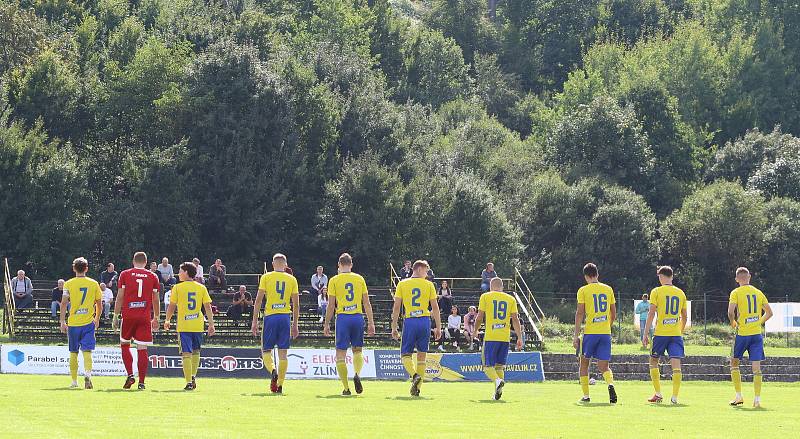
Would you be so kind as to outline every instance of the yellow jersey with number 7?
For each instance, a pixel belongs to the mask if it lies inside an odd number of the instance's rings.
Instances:
[[[70,309],[67,324],[72,327],[84,326],[93,322],[96,311],[95,305],[97,301],[102,300],[102,294],[100,290],[99,285],[96,281],[88,277],[75,277],[65,282],[63,290],[63,296],[69,297]]]

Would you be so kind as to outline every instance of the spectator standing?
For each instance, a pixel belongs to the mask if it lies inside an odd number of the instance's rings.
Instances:
[[[453,305],[453,301],[452,292],[450,288],[447,280],[443,280],[439,289],[438,300],[440,310],[445,310],[450,309]]]
[[[322,266],[318,266],[315,273],[311,277],[311,293],[315,295],[318,298],[324,288],[326,288],[328,284],[328,277],[324,273],[324,269]]]
[[[107,265],[107,269],[100,274],[100,282],[105,283],[107,287],[112,289],[112,290],[116,291],[118,278],[118,274],[113,263],[109,262]]]
[[[640,340],[644,338],[645,333],[645,329],[647,325],[647,320],[650,307],[649,297],[648,294],[643,294],[641,302],[637,305],[635,309],[635,313],[639,315],[640,325]],[[652,336],[652,328],[647,332]]]
[[[473,348],[473,344],[471,340],[475,339],[477,336],[477,329],[475,325],[477,316],[477,308],[474,306],[470,306],[468,312],[464,317],[463,322],[463,329],[465,337],[470,341],[469,349],[472,350]]]
[[[63,293],[63,289],[65,281],[64,279],[59,279],[57,282],[57,286],[52,290],[51,305],[51,315],[54,319],[59,317],[58,313],[60,308],[60,303],[62,299]]]
[[[158,270],[160,273],[160,280],[166,287],[170,287],[176,284],[178,282],[175,278],[174,270],[167,257],[162,258],[162,263],[158,266]]]
[[[240,320],[244,314],[248,314],[252,313],[253,303],[252,295],[248,292],[245,285],[240,285],[238,292],[235,293],[232,304],[228,309],[226,315],[233,320]]]
[[[197,258],[193,258],[192,262],[195,266],[197,270],[197,272],[194,278],[195,281],[200,283],[203,284],[205,283],[203,266],[200,264],[200,260]]]
[[[481,290],[484,292],[489,292],[491,279],[497,277],[497,273],[495,272],[493,263],[489,262],[486,266],[486,269],[483,270],[481,274],[482,281],[481,286]]]
[[[31,279],[26,276],[25,271],[19,270],[16,277],[11,280],[11,289],[14,295],[15,308],[19,309],[30,308],[33,306],[33,288]]]
[[[225,289],[226,285],[226,267],[222,263],[221,259],[217,258],[214,263],[209,270],[209,276],[208,281],[210,289],[219,291]]]
[[[399,274],[400,280],[406,279],[411,277],[413,273],[412,264],[410,260],[406,260],[405,262],[404,260],[404,265],[401,269]]]
[[[111,306],[113,303],[114,297],[113,293],[110,288],[109,289],[105,283],[100,283],[101,297],[102,299],[103,317],[104,320],[108,320],[110,314]]]
[[[322,287],[321,291],[317,297],[318,307],[318,311],[320,315],[320,323],[324,322],[325,315],[327,310],[328,300],[327,287]]]

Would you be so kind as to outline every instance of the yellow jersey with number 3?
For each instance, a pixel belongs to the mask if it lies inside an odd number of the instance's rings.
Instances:
[[[763,292],[751,285],[747,285],[736,288],[732,291],[729,298],[729,303],[735,303],[737,307],[737,335],[745,336],[762,334],[762,329],[761,318],[764,305],[768,303],[768,300]]]
[[[194,281],[187,281],[176,284],[171,291],[170,300],[170,304],[175,304],[177,308],[177,326],[176,330],[179,332],[204,332],[205,326],[205,321],[202,312],[203,305],[212,301],[207,289],[204,285]]]
[[[363,297],[368,294],[367,286],[364,279],[361,275],[350,272],[348,273],[341,273],[331,278],[328,284],[328,297],[336,297],[336,310],[337,314],[362,314],[363,310],[362,305]]]
[[[98,283],[90,277],[75,277],[65,282],[63,290],[63,296],[69,297],[70,308],[67,322],[68,326],[74,327],[83,326],[93,322],[96,310],[95,305],[96,301],[102,300],[102,294]]]
[[[484,341],[510,342],[511,320],[512,314],[518,313],[517,303],[515,298],[504,292],[491,291],[481,295],[479,302],[479,311],[483,311],[485,315],[485,326]]]
[[[685,293],[679,288],[672,285],[662,285],[651,290],[650,297],[651,305],[656,305],[656,325],[654,333],[655,336],[682,336],[682,331],[681,313],[687,306],[687,301]]]
[[[408,278],[398,283],[394,298],[402,298],[404,311],[404,318],[426,317],[431,315],[430,310],[430,300],[436,300],[437,296],[435,286],[433,283],[424,278]]]
[[[585,285],[578,290],[577,295],[577,303],[585,305],[585,321],[584,334],[611,334],[610,310],[611,305],[615,304],[615,298],[613,290],[610,286],[598,282]]]
[[[259,284],[259,290],[265,291],[264,296],[265,300],[264,311],[265,316],[276,314],[291,314],[291,297],[298,294],[298,283],[295,277],[285,272],[280,272],[274,271],[262,275]]]

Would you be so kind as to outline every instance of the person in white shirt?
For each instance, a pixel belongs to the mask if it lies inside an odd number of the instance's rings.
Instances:
[[[324,269],[322,266],[318,266],[315,273],[311,277],[311,293],[318,297],[320,296],[323,288],[327,287],[328,281],[328,277],[323,273]]]
[[[166,292],[164,296],[164,301],[165,309],[169,306],[171,293],[171,289],[167,291]]]
[[[110,312],[114,297],[112,290],[104,283],[100,283],[100,287],[102,300],[103,312],[103,318],[108,321]]]
[[[318,306],[318,311],[320,315],[320,319],[319,321],[321,324],[324,320],[324,317],[326,313],[328,302],[327,287],[322,287],[320,294],[317,296]]]
[[[448,315],[447,326],[445,334],[445,339],[452,341],[452,345],[454,348],[458,348],[458,339],[460,334],[461,322],[461,317],[459,314],[457,306],[453,305],[451,308],[451,313],[452,314]],[[439,347],[439,351],[444,351],[444,340]]]
[[[197,270],[197,273],[194,279],[196,281],[203,284],[205,283],[203,267],[200,263],[200,260],[197,258],[193,258],[192,262],[196,266]]]

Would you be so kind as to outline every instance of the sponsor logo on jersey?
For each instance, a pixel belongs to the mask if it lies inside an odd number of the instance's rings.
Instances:
[[[760,317],[758,316],[753,316],[745,319],[745,323],[753,323],[759,321]]]
[[[418,317],[422,315],[423,313],[423,311],[421,310],[418,310],[410,312],[410,317]]]
[[[145,307],[147,303],[146,301],[141,301],[137,302],[130,302],[129,305],[129,309],[145,308]]]
[[[358,306],[356,305],[349,305],[344,307],[344,311],[351,311],[356,310]]]
[[[506,324],[504,323],[495,323],[497,324],[493,324],[492,327],[494,329],[502,329],[506,327]]]
[[[286,308],[286,304],[285,303],[281,303],[279,304],[273,304],[272,307],[273,310],[278,309],[284,309]]]
[[[662,323],[665,325],[673,325],[677,323],[679,319],[675,318],[666,318],[668,319],[663,319]]]
[[[187,314],[184,318],[184,320],[193,320],[198,319],[199,315],[199,313],[196,313],[192,314]]]
[[[84,308],[76,310],[75,315],[79,315],[88,314],[89,310],[87,308]]]
[[[605,316],[601,316],[593,318],[592,322],[595,323],[606,322],[608,318],[608,316],[604,315]]]

